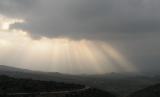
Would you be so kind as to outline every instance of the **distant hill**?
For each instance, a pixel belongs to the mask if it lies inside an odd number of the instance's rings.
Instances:
[[[0,71],[13,71],[26,72],[33,72],[33,71],[25,69],[21,69],[19,68],[13,67],[2,65],[0,65]]]
[[[83,85],[74,84],[64,83],[57,82],[51,81],[42,81],[38,80],[26,79],[14,78],[3,75],[1,75],[0,78],[0,97],[35,97],[39,96],[48,97],[47,95],[51,95],[49,97],[83,97],[115,97],[114,95],[108,92],[93,88],[87,87]]]
[[[0,75],[7,75],[12,77],[21,78],[31,78],[37,80],[43,80],[50,81],[50,80],[54,81],[63,82],[68,81],[66,82],[70,81],[71,78],[70,75],[67,75],[54,72],[47,72],[35,71],[24,69],[13,67],[8,66],[0,65]]]
[[[127,97],[160,97],[160,84],[155,84],[157,85],[150,86],[146,88],[145,88],[133,93]]]

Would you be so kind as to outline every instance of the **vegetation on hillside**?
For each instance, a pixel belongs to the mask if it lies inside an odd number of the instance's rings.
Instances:
[[[156,84],[156,85],[151,86],[140,90],[131,94],[131,95],[128,96],[131,97],[160,97],[160,84]]]
[[[0,75],[0,93],[10,93],[25,92],[43,92],[58,91],[71,90],[84,88],[84,86],[83,85],[71,84],[67,84],[60,82],[62,83],[51,81],[42,81],[38,80],[26,79],[20,79],[19,77],[19,79],[6,76],[2,75],[1,77]]]
[[[37,97],[37,95],[41,95],[41,93],[45,93],[43,95],[43,97],[49,97],[46,95],[53,95],[55,97],[54,95],[60,95],[60,97],[115,97],[115,96],[108,92],[93,88],[87,87],[83,85],[74,84],[62,83],[51,81],[42,81],[38,80],[26,79],[14,78],[2,75],[0,77],[0,97],[31,97]]]

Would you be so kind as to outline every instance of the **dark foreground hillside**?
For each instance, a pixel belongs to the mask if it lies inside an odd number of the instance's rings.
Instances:
[[[35,71],[24,69],[12,67],[4,66],[5,65],[0,65],[0,75],[6,75],[11,76],[17,78],[21,78],[30,79],[39,80],[52,81],[68,83],[73,83],[82,84],[93,87],[103,90],[111,92],[119,96],[120,97],[125,97],[131,93],[132,93],[140,89],[156,84],[160,82],[160,76],[159,74],[154,75],[150,74],[144,75],[132,73],[113,73],[98,75],[72,75],[64,74],[53,72],[47,72]]]
[[[98,89],[90,88],[91,89],[87,89],[86,91],[71,93],[68,94],[64,97],[116,97],[114,95],[108,92],[103,91]]]
[[[18,79],[6,76],[2,76],[4,75],[0,76],[0,93],[10,93],[25,92],[29,93],[32,92],[47,92],[60,91],[64,90],[62,91],[69,90],[80,89],[84,87],[83,85],[71,84],[60,83],[52,81],[43,81],[28,79]]]
[[[96,89],[81,85],[64,83],[60,83],[51,81],[43,81],[28,79],[19,79],[6,76],[2,75],[4,76],[0,76],[0,97],[115,97],[115,96],[111,94],[111,93]]]
[[[151,86],[143,89],[136,92],[135,92],[128,97],[160,97],[160,84],[156,84],[156,85]]]

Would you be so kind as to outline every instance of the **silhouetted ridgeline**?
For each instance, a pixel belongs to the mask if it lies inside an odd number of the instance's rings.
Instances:
[[[91,88],[83,85],[72,84],[60,83],[52,81],[43,81],[28,79],[19,79],[6,76],[2,75],[1,77],[0,75],[0,97],[115,97],[115,96],[108,92],[103,91],[96,89]]]
[[[135,92],[129,96],[127,97],[160,97],[160,84],[156,84],[156,85],[151,86],[140,90],[136,92]]]

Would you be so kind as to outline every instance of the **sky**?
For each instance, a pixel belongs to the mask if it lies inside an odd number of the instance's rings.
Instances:
[[[96,73],[123,72],[148,72],[152,73],[160,71],[160,4],[160,0],[1,0],[0,3],[0,64],[3,65],[12,66],[35,70],[39,70],[53,72],[57,72],[75,74],[87,73],[91,74]]]

